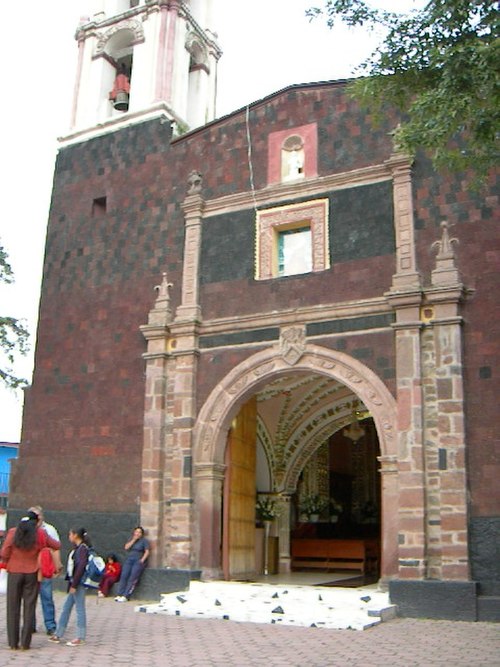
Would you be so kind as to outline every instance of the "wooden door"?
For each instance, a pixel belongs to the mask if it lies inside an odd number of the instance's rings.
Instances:
[[[255,512],[256,490],[256,398],[254,397],[242,407],[229,432],[226,456],[227,469],[224,490],[223,572],[226,579],[242,579],[255,576]]]

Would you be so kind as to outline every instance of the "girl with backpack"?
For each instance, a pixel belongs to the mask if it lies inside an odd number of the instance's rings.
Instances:
[[[49,642],[60,643],[64,635],[73,607],[76,607],[77,638],[66,642],[66,646],[75,647],[85,644],[86,634],[85,588],[83,581],[88,560],[91,543],[85,528],[70,529],[68,537],[74,548],[68,557],[67,571],[66,578],[68,582],[68,595],[64,603],[55,634],[49,637]]]

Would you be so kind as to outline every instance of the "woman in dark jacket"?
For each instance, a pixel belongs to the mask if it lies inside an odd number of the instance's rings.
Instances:
[[[74,647],[85,644],[86,631],[85,589],[82,582],[87,564],[89,548],[91,544],[85,528],[69,530],[69,540],[75,547],[68,557],[67,572],[66,578],[68,582],[68,594],[61,612],[55,634],[48,638],[50,642],[60,643],[67,626],[73,606],[76,606],[77,628],[77,637],[65,644],[69,646]]]
[[[21,649],[26,650],[30,648],[35,619],[35,611],[39,587],[37,574],[38,570],[38,557],[42,548],[47,547],[58,550],[60,546],[59,542],[49,537],[46,532],[39,528],[39,516],[30,510],[20,521],[17,528],[11,528],[8,532],[1,551],[1,559],[7,563],[8,578],[7,591],[7,628],[8,640],[10,649],[15,650],[19,648],[19,642],[21,638]],[[21,601],[23,605],[23,628],[20,634]]]

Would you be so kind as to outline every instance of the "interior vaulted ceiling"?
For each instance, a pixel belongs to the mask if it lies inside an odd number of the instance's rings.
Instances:
[[[284,481],[290,469],[302,466],[313,452],[336,431],[354,420],[353,413],[366,410],[363,403],[348,387],[334,379],[316,374],[292,373],[270,383],[257,394],[257,407],[258,437],[265,451],[275,483],[279,484]]]

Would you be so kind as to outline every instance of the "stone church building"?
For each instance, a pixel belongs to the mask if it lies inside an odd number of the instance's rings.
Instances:
[[[142,523],[153,545],[150,569],[165,572],[200,571],[204,578],[250,579],[262,571],[257,499],[279,510],[271,526],[274,567],[283,575],[302,566],[294,546],[314,539],[361,543],[367,563],[405,615],[489,621],[499,615],[500,465],[498,415],[500,344],[498,190],[473,191],[463,176],[438,174],[423,154],[411,159],[395,148],[391,135],[399,119],[390,111],[378,127],[347,93],[344,80],[290,86],[219,119],[215,114],[217,62],[222,54],[211,22],[211,0],[95,0],[95,13],[77,27],[78,60],[70,129],[60,141],[48,227],[33,385],[27,390],[20,456],[12,476],[10,504],[13,513],[37,502],[60,529],[82,520],[101,551],[118,549],[133,526]],[[312,557],[309,564],[321,570],[333,564]]]

